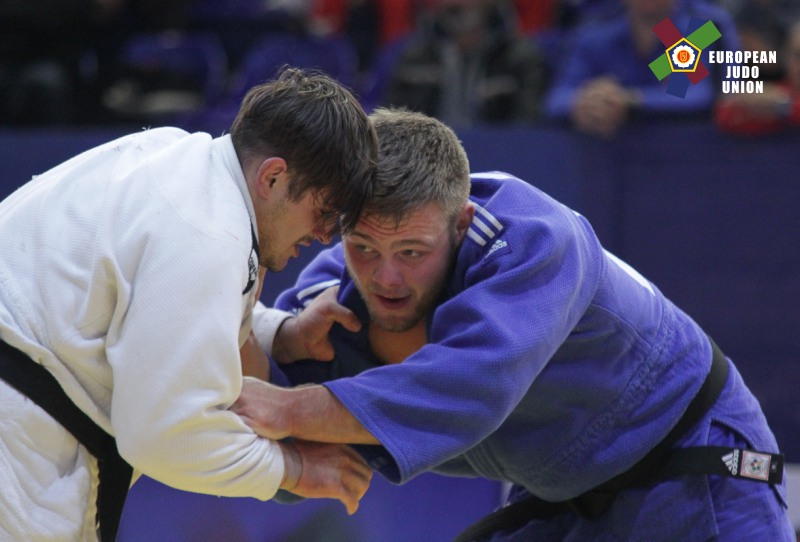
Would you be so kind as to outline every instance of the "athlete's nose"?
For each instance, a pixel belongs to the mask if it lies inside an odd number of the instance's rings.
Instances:
[[[404,281],[402,274],[393,263],[391,260],[383,259],[377,264],[373,274],[373,279],[382,289],[387,290],[395,289],[403,285]]]
[[[333,227],[326,227],[323,225],[318,225],[314,230],[312,234],[317,241],[324,245],[328,245],[332,241],[333,235]]]

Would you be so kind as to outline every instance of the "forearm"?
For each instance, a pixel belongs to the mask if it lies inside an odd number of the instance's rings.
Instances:
[[[310,441],[333,443],[360,444],[380,444],[326,387],[318,385],[303,386],[295,388],[283,388],[252,378],[244,378],[241,396],[230,409],[238,415],[255,431],[263,437],[276,440],[292,437]]]
[[[312,385],[282,390],[285,396],[283,417],[286,421],[288,430],[292,436],[306,440],[323,442],[357,444],[381,444],[326,387],[319,385]]]
[[[252,331],[245,343],[240,349],[240,353],[243,375],[255,377],[266,381],[270,381],[270,368],[269,361]]]
[[[295,344],[290,331],[292,327],[296,322],[296,317],[289,317],[280,323],[273,339],[271,352],[272,358],[279,364],[287,364],[303,357],[292,351],[291,347]]]

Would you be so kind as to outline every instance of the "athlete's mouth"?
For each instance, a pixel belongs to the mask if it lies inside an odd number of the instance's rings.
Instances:
[[[380,305],[388,309],[400,309],[406,306],[410,301],[411,297],[410,295],[402,296],[393,296],[391,297],[378,294],[373,294],[376,299]]]

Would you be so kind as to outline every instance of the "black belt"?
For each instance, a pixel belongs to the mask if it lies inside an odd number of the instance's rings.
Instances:
[[[40,364],[35,362],[22,352],[0,340],[0,378],[36,403],[74,436],[98,460],[99,482],[97,501],[97,521],[99,525],[100,537],[103,542],[111,542],[115,540],[119,522],[131,479],[132,469],[119,455],[115,440],[95,423],[70,400],[53,375]]]
[[[670,433],[643,458],[628,470],[575,498],[559,502],[549,502],[532,495],[498,510],[478,521],[459,534],[454,542],[466,542],[478,540],[498,531],[517,529],[536,519],[548,519],[570,512],[576,512],[585,517],[592,518],[600,517],[611,505],[617,494],[624,489],[648,486],[656,482],[687,474],[710,474],[731,476],[774,484],[781,483],[783,471],[783,455],[749,450],[710,446],[671,449],[676,441],[701,419],[717,400],[726,383],[729,370],[726,358],[714,341],[709,338],[712,348],[712,367],[700,389]]]

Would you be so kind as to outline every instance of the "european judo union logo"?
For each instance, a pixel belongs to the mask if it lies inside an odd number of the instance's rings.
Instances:
[[[690,85],[696,84],[708,76],[709,72],[705,65],[700,61],[700,56],[703,50],[722,36],[712,21],[708,21],[686,37],[682,34],[670,19],[666,18],[653,28],[655,34],[666,48],[665,52],[649,64],[650,69],[660,81],[672,74],[667,84],[667,93],[684,99]]]

